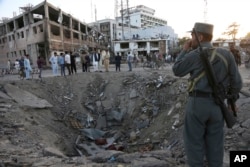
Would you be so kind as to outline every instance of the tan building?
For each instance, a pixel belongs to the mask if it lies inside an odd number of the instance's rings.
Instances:
[[[130,51],[135,54],[145,56],[151,54],[158,53],[162,54],[166,54],[167,46],[168,46],[167,42],[169,42],[165,39],[149,39],[145,40],[141,39],[142,40],[138,39],[139,40],[127,40],[113,41],[114,45],[114,51],[115,53],[119,52],[122,56],[126,56],[126,53]]]
[[[9,59],[13,62],[26,54],[29,54],[34,66],[36,66],[36,61],[38,56],[43,57],[47,63],[50,56],[53,52],[60,52],[69,51],[76,52],[84,46],[86,46],[91,49],[92,48],[100,48],[104,47],[102,41],[96,37],[98,37],[98,32],[94,31],[85,23],[81,22],[75,18],[56,7],[46,1],[41,3],[33,7],[34,6],[23,7],[23,13],[10,19],[4,19],[0,25],[0,67],[6,67],[7,63]]]

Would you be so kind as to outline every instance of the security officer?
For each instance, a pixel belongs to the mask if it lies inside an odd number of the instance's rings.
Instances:
[[[178,56],[176,61],[172,68],[175,76],[182,77],[190,73],[189,83],[190,82],[188,103],[185,110],[184,137],[184,144],[189,166],[192,167],[202,167],[204,162],[204,157],[205,155],[209,167],[222,167],[223,163],[224,143],[223,144],[224,136],[223,128],[224,126],[224,121],[222,113],[219,106],[215,102],[212,95],[212,89],[209,85],[200,57],[200,52],[198,42],[199,41],[203,49],[209,49],[209,59],[211,63],[218,82],[221,83],[226,90],[230,89],[235,98],[242,87],[242,80],[233,56],[230,51],[223,48],[213,48],[211,42],[213,35],[213,24],[201,23],[198,22],[193,26],[197,33],[197,39],[193,31],[191,31],[192,38],[184,44],[182,52]]]

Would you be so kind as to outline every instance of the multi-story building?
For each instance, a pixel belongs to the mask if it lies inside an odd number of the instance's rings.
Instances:
[[[137,6],[121,10],[121,17],[118,17],[118,22],[133,26],[141,28],[145,28],[159,26],[165,26],[167,25],[167,21],[165,20],[154,16],[155,12],[155,10],[151,8],[147,7],[143,5],[139,5]]]
[[[111,41],[109,40],[110,45],[115,53],[119,52],[123,54],[129,51],[132,51],[144,55],[152,53],[157,52],[164,54],[165,53],[169,53],[177,44],[178,36],[174,32],[174,31],[171,27],[167,25],[167,21],[161,19],[154,16],[155,10],[154,10],[143,5],[140,5],[135,7],[121,10],[121,16],[117,17],[116,20],[109,19],[98,21],[94,23],[91,23],[91,25],[96,27],[100,32],[106,34]],[[111,29],[105,29],[110,33],[106,33],[101,26],[104,22]]]
[[[212,41],[213,46],[216,47],[222,47],[229,48],[231,44],[232,45],[235,45],[236,47],[240,47],[240,44],[241,40],[234,40],[230,39],[232,40],[221,40],[217,41],[219,40],[215,41]]]
[[[177,47],[178,38],[177,34],[175,34],[173,29],[171,27],[167,26],[161,26],[157,27],[153,27],[144,29],[139,29],[131,31],[125,33],[125,38],[124,40],[120,39],[116,40],[113,41],[114,49],[115,52],[121,52],[122,54],[128,52],[128,51],[132,51],[142,55],[145,55],[157,52],[163,54],[169,53],[174,51],[173,50]]]
[[[43,57],[47,63],[50,56],[53,52],[59,52],[70,51],[74,52],[78,51],[81,47],[86,46],[90,48],[103,48],[103,41],[96,38],[99,34],[94,33],[90,27],[85,23],[81,22],[77,19],[59,9],[46,1],[45,1],[35,6],[25,7],[23,13],[10,19],[4,19],[0,25],[0,67],[5,67],[9,58],[13,63],[15,59],[18,59],[26,54],[30,54],[31,62],[36,66],[36,61],[38,56]]]
[[[115,38],[116,34],[116,29],[117,25],[115,20],[113,19],[106,19],[102,20],[99,20],[95,22],[87,24],[93,29],[91,30],[99,32],[99,36],[97,38],[101,40],[102,40],[104,46],[108,47],[113,48],[112,41]]]

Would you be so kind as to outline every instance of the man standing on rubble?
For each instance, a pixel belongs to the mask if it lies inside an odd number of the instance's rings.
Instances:
[[[65,51],[65,65],[68,70],[68,75],[71,75],[71,59],[68,51]]]
[[[30,72],[32,72],[32,69],[30,63],[29,56],[27,53],[24,59],[24,63],[25,75],[25,79],[28,80],[30,79]]]
[[[224,139],[224,134],[223,130],[224,126],[224,119],[219,105],[215,103],[212,87],[209,84],[200,56],[199,42],[203,50],[208,48],[208,58],[211,63],[213,69],[217,80],[224,88],[224,92],[226,92],[230,89],[235,101],[237,100],[239,91],[242,87],[242,80],[233,56],[230,51],[222,48],[213,48],[211,42],[213,35],[213,25],[205,23],[195,23],[193,30],[191,32],[192,39],[188,41],[184,44],[182,52],[178,56],[175,63],[172,68],[175,75],[176,76],[182,77],[190,73],[189,84],[190,82],[189,92],[189,96],[185,111],[184,134],[183,132],[185,151],[187,156],[189,167],[200,167],[204,166],[204,159],[205,155],[209,167],[223,167]],[[197,31],[197,37],[195,34]]]
[[[132,67],[133,57],[130,51],[127,53],[127,61],[129,70],[127,71],[132,71]]]
[[[52,71],[54,76],[58,76],[58,59],[57,52],[54,52],[54,55],[51,56],[49,60],[50,63],[52,67]]]
[[[235,48],[235,44],[231,44],[230,46],[230,50],[232,53],[235,59],[236,64],[239,66],[241,66],[241,56],[239,50]]]
[[[103,49],[102,56],[103,60],[104,58],[104,63],[105,71],[108,72],[109,72],[109,68],[110,58],[110,54],[108,50],[108,49],[104,50]]]
[[[93,63],[94,71],[96,72],[100,71],[99,68],[100,54],[101,53],[98,53],[96,48],[95,47],[93,54],[92,52],[92,57],[91,58],[93,59],[91,59]]]

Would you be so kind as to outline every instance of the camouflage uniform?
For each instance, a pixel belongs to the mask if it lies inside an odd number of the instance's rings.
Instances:
[[[188,160],[188,164],[192,167],[202,167],[204,162],[204,157],[205,155],[209,165],[209,167],[221,167],[223,163],[224,143],[224,133],[223,129],[224,125],[224,120],[219,106],[214,101],[212,94],[212,89],[209,85],[207,78],[204,72],[202,63],[200,57],[200,50],[198,48],[189,52],[183,51],[179,54],[175,63],[172,68],[175,75],[176,76],[182,77],[190,73],[189,83],[190,81],[189,96],[185,111],[184,138],[185,149]],[[233,56],[230,51],[222,48],[212,48],[211,42],[201,42],[202,49],[210,49],[209,59],[212,64],[218,82],[223,84],[226,90],[230,86],[235,94],[238,94],[242,86],[242,80]]]

